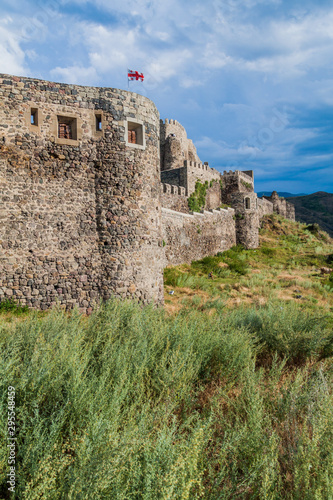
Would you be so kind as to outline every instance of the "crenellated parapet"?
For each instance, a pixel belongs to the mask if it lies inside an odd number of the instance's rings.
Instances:
[[[236,244],[236,238],[235,223],[234,218],[235,212],[232,208],[219,210],[205,211],[198,213],[186,214],[164,208],[162,208],[163,239],[165,243],[165,265],[177,265],[186,262],[190,263],[193,260],[197,260],[209,255],[214,255],[218,252],[224,251]]]
[[[189,161],[184,161],[184,167],[186,170],[187,188],[187,192],[188,196],[195,191],[195,185],[198,180],[203,184],[207,181],[209,183],[212,181],[221,181],[221,173],[213,168],[209,167],[208,163],[195,162]]]
[[[168,194],[183,196],[185,196],[185,188],[180,186],[167,184],[165,183],[163,183],[161,184],[162,188],[162,192]]]
[[[189,213],[188,201],[187,200],[185,187],[163,183],[161,185],[161,204],[162,208],[165,208],[177,211],[183,213]]]

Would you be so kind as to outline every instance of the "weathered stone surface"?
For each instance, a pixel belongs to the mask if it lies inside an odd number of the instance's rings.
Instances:
[[[263,199],[265,199],[273,204],[273,211],[291,220],[295,220],[295,208],[292,204],[287,202],[284,198],[279,198],[279,197],[276,191],[273,191],[270,197],[264,196]]]
[[[69,308],[76,304],[83,310],[93,306],[98,298],[107,298],[113,295],[132,296],[134,287],[144,301],[163,301],[163,253],[155,250],[161,246],[161,225],[159,155],[159,115],[155,106],[149,99],[126,91],[67,85],[26,78],[11,78],[1,74],[0,93],[1,104],[0,111],[0,139],[0,193],[2,200],[2,223],[0,227],[1,254],[0,262],[4,269],[4,280],[0,288],[4,297],[10,297],[15,291],[15,284],[9,283],[9,273],[13,259],[17,264],[18,285],[23,295],[16,293],[22,303],[35,307],[50,307],[56,300]],[[133,118],[145,128],[145,148],[126,146],[124,138],[125,121]],[[77,130],[70,140],[58,137],[58,117],[75,120]],[[96,129],[96,115],[102,116],[102,131]],[[39,115],[36,124],[31,124],[31,116],[35,109]],[[137,259],[143,263],[142,268],[136,265]]]
[[[236,244],[236,230],[234,218],[235,213],[233,209],[221,210],[216,210],[209,212],[189,214],[185,214],[162,208],[163,233],[163,237],[165,244],[166,265],[177,265],[185,262],[189,263],[193,260],[197,260],[209,255],[213,255],[220,251],[224,251]]]

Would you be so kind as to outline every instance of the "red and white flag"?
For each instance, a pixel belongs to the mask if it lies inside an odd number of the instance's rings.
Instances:
[[[144,77],[143,73],[139,73],[138,71],[128,70],[128,81],[135,81],[133,80],[140,81],[144,81]]]

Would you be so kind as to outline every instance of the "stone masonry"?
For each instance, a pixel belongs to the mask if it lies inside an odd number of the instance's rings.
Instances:
[[[101,298],[108,299],[111,295],[136,298],[144,302],[163,301],[163,265],[159,161],[159,115],[155,106],[149,99],[129,92],[108,88],[97,88],[58,84],[39,80],[0,75],[0,186],[2,201],[0,236],[2,279],[0,283],[0,298],[13,297],[30,306],[45,309],[58,302],[68,308],[77,305],[86,312]],[[131,128],[144,134],[144,143],[129,144],[126,134]],[[59,131],[62,124],[70,128],[70,137],[61,138]]]
[[[0,74],[0,193],[1,197],[0,256],[0,300],[12,298],[33,308],[46,309],[56,304],[66,308],[77,306],[88,314],[97,302],[114,296],[148,302],[163,303],[163,267],[193,260],[228,249],[238,241],[251,249],[258,245],[258,228],[261,215],[275,211],[293,218],[293,207],[272,195],[270,200],[258,200],[253,188],[253,172],[235,172],[221,174],[200,161],[195,148],[182,126],[174,120],[161,121],[155,105],[148,99],[137,94],[112,88],[82,87]],[[194,191],[197,180],[209,183],[203,214],[190,214],[186,198]],[[219,209],[222,203],[229,203],[233,208]]]

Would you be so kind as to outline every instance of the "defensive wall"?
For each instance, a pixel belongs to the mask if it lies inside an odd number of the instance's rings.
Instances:
[[[193,260],[197,260],[209,255],[214,255],[218,252],[227,250],[236,244],[236,230],[234,218],[235,212],[232,208],[207,211],[200,213],[186,214],[162,208],[162,215],[163,239],[165,247],[165,265],[177,265],[183,263],[189,263]]]
[[[273,213],[274,209],[273,208],[273,203],[271,202],[267,199],[263,197],[264,198],[258,198],[259,217],[260,219],[264,216]]]
[[[254,192],[252,171],[221,173],[201,162],[183,127],[174,120],[160,121],[157,109],[150,100],[137,94],[112,88],[84,87],[0,74],[0,176],[1,216],[0,237],[0,300],[12,298],[33,308],[47,309],[57,303],[66,308],[76,306],[89,313],[96,302],[115,296],[147,302],[163,303],[163,268],[167,265],[175,265],[226,250],[236,243],[243,243],[248,249],[258,246],[258,230],[261,216],[274,210],[292,219],[293,207],[273,194],[271,199],[258,200]],[[188,196],[193,193],[197,180],[208,185],[204,210],[200,213],[189,213]],[[220,209],[220,204],[231,204],[232,208]]]
[[[295,220],[295,206],[290,203],[285,200],[287,199],[281,198],[279,197],[276,191],[273,191],[270,197],[264,196],[263,199],[265,199],[269,201],[273,204],[273,211],[289,219],[294,220]]]

